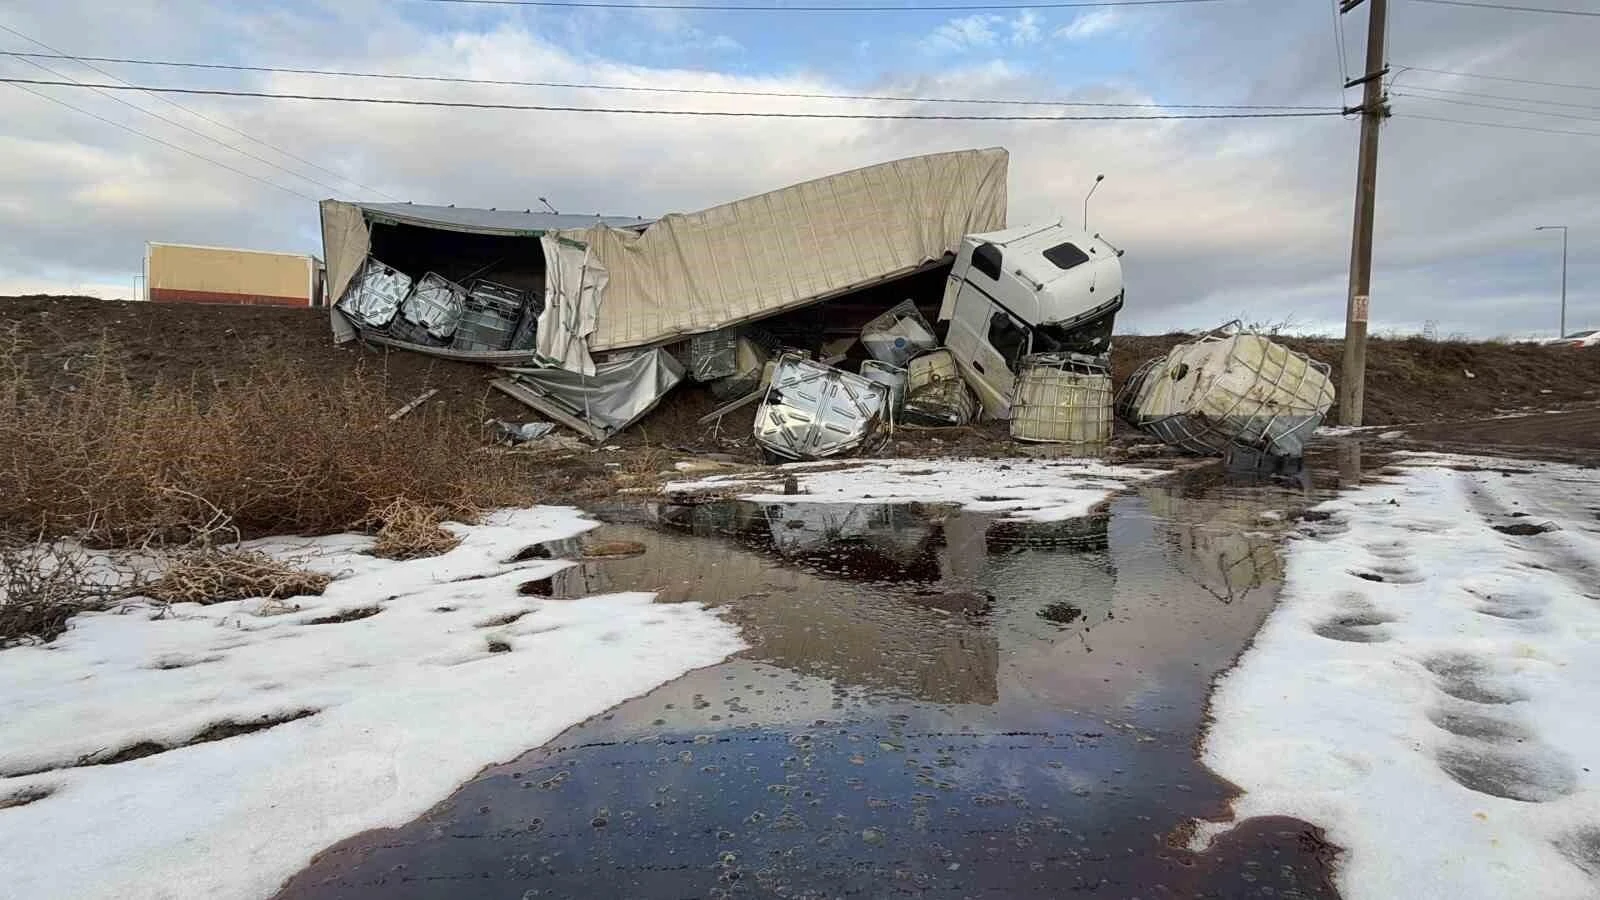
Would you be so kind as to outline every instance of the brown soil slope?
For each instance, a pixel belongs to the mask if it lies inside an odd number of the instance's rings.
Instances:
[[[484,367],[435,360],[421,354],[331,343],[326,311],[103,301],[86,298],[33,296],[0,299],[0,337],[12,333],[25,365],[39,377],[69,381],[102,343],[124,359],[130,377],[137,381],[246,378],[251,363],[264,357],[290,358],[313,373],[340,374],[364,365],[385,373],[396,407],[431,386],[441,391],[432,402],[446,404],[475,419],[485,414],[518,419],[536,418],[532,412],[486,388]],[[1365,423],[1375,425],[1470,419],[1516,410],[1560,408],[1600,401],[1600,351],[1491,343],[1442,342],[1407,339],[1370,342]],[[623,443],[691,443],[697,416],[715,405],[704,390],[678,390],[644,424],[625,435]],[[1113,360],[1118,384],[1143,362],[1165,351],[1185,335],[1118,337]],[[1343,345],[1337,340],[1284,338],[1283,343],[1333,365],[1336,384]],[[748,415],[724,422],[725,433],[748,427]]]

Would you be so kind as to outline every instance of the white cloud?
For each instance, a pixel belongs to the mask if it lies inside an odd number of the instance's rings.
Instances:
[[[988,50],[1007,44],[1014,47],[1022,47],[1037,43],[1042,34],[1042,18],[1034,10],[1024,9],[1011,18],[992,14],[977,14],[948,20],[919,42],[923,51],[932,55],[950,55],[978,50]]]
[[[1073,21],[1055,31],[1053,36],[1068,40],[1082,40],[1112,30],[1121,24],[1122,18],[1114,9],[1099,9],[1076,16]]]
[[[1041,35],[1040,24],[1042,20],[1039,15],[1032,10],[1025,9],[1009,21],[1011,43],[1016,46],[1023,46],[1037,42]]]
[[[936,54],[956,53],[978,48],[986,48],[994,46],[997,40],[995,26],[1005,20],[998,15],[976,14],[949,20],[941,25],[920,43],[925,51]]]

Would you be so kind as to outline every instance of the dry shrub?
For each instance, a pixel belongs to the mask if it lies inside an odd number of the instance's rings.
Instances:
[[[401,560],[434,556],[453,550],[461,542],[457,536],[439,526],[447,517],[463,521],[475,521],[479,515],[477,510],[456,510],[453,516],[450,511],[435,505],[428,505],[402,497],[371,513],[366,525],[377,529],[377,540],[371,552],[378,557]]]
[[[38,542],[15,548],[0,548],[0,648],[28,642],[48,642],[64,632],[71,617],[80,611],[106,609],[136,585],[136,579],[126,571],[112,567],[109,561],[97,562],[81,550]]]
[[[306,375],[286,361],[259,361],[244,378],[218,382],[160,383],[144,389],[132,384],[113,355],[103,347],[70,391],[54,391],[26,377],[14,335],[8,347],[0,344],[0,531],[19,535],[74,535],[97,545],[184,544],[231,530],[230,537],[327,533],[352,528],[400,498],[448,509],[527,503],[525,464],[484,454],[477,428],[430,403],[394,423],[387,416],[394,407],[382,375],[358,369],[334,381]]]
[[[158,579],[144,586],[138,593],[164,604],[185,603],[207,604],[253,598],[282,599],[307,595],[320,595],[332,579],[330,575],[308,572],[260,552],[233,550],[203,550],[178,556]]]

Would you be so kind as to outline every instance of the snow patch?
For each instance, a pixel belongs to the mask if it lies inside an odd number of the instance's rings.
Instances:
[[[1576,898],[1600,895],[1600,629],[1600,529],[1593,528],[1600,488],[1591,470],[1552,464],[1414,454],[1401,474],[1323,505],[1288,551],[1283,597],[1236,669],[1221,679],[1211,701],[1215,721],[1203,742],[1204,763],[1245,791],[1233,804],[1234,819],[1288,814],[1321,826],[1343,849],[1336,876],[1344,897]],[[1528,520],[1556,522],[1560,529],[1534,535],[1504,535],[1495,526]],[[1202,827],[1201,844],[1232,825]]]
[[[339,576],[321,597],[293,598],[286,613],[260,617],[256,601],[174,606],[163,619],[146,610],[82,615],[54,644],[0,651],[0,771],[39,773],[0,780],[0,863],[7,897],[257,897],[268,895],[323,848],[366,829],[400,825],[427,810],[482,768],[538,746],[575,723],[743,648],[735,628],[697,604],[654,604],[649,593],[620,593],[567,602],[521,596],[517,586],[572,565],[561,560],[506,563],[527,546],[571,537],[595,526],[574,509],[537,508],[493,514],[482,526],[452,526],[463,543],[440,557],[397,562],[367,556],[371,539],[354,535],[252,542],[251,546]]]
[[[756,474],[716,476],[700,480],[668,483],[663,489],[668,495],[731,492],[746,500],[765,503],[951,503],[976,512],[1002,512],[1012,519],[1039,522],[1051,522],[1084,516],[1113,494],[1133,484],[1166,475],[1166,471],[1079,460],[900,459],[863,461],[854,463],[822,462],[790,464]],[[798,493],[784,494],[783,481],[794,477]]]

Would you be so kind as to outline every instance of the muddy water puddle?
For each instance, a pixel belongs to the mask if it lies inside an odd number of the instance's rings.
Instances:
[[[934,506],[748,504],[627,507],[601,511],[608,524],[588,539],[643,543],[644,554],[585,562],[527,590],[570,599],[616,590],[657,590],[663,603],[695,599],[720,608],[743,628],[750,649],[573,728],[545,747],[487,771],[419,820],[400,828],[363,834],[331,849],[285,887],[284,897],[1056,897],[1081,892],[1114,897],[1334,897],[1326,876],[1331,852],[1312,828],[1291,820],[1252,820],[1200,855],[1181,849],[1186,822],[1224,812],[1230,790],[1193,758],[1211,680],[1240,653],[1276,598],[1285,518],[1261,513],[1303,508],[1332,494],[1337,478],[1241,482],[1214,472],[1142,487],[1114,498],[1103,515],[1034,525]],[[508,701],[505,715],[539,699],[537,684]],[[581,547],[552,544],[555,555],[578,558]]]

